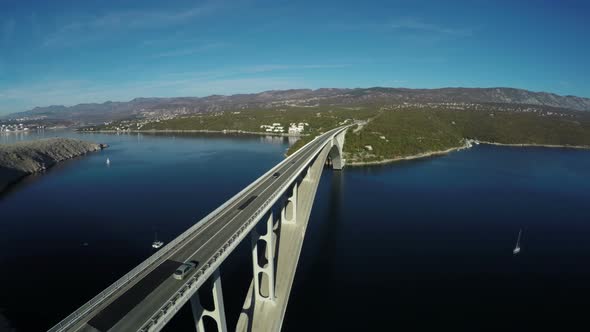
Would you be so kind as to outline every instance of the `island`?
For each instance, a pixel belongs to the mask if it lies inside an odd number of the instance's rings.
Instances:
[[[0,194],[11,185],[17,182],[28,175],[41,172],[51,167],[60,162],[80,156],[90,152],[98,151],[108,147],[104,144],[93,143],[76,139],[64,138],[50,138],[38,140],[20,142],[12,144],[0,144]]]

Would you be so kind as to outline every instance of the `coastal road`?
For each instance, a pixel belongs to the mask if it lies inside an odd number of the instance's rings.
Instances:
[[[164,255],[147,270],[140,272],[130,283],[118,290],[104,302],[94,307],[91,311],[65,331],[105,332],[110,331],[137,331],[184,285],[185,281],[194,275],[200,266],[214,255],[247,221],[272,194],[283,186],[283,179],[287,179],[295,174],[300,167],[321,147],[330,142],[329,137],[343,128],[337,128],[318,136],[309,144],[288,158],[277,171],[280,175],[276,177],[271,174],[266,175],[259,183],[242,194],[231,204],[197,230],[172,250]],[[182,282],[171,277],[177,267],[188,261],[199,261],[199,266],[191,271]]]

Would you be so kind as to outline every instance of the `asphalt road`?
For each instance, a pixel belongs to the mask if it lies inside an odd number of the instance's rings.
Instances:
[[[140,274],[128,286],[124,287],[109,298],[108,302],[96,307],[82,320],[73,326],[70,331],[104,332],[109,331],[137,331],[183,286],[187,279],[193,276],[200,266],[190,272],[182,282],[171,277],[175,269],[184,262],[194,260],[202,264],[212,257],[273,193],[283,185],[283,180],[293,175],[305,160],[309,158],[318,147],[326,143],[324,137],[339,129],[335,129],[322,135],[305,148],[292,156],[292,160],[282,165],[278,171],[281,175],[276,179],[271,173],[257,185],[242,195],[222,212],[210,220],[174,250],[164,256],[150,270]]]

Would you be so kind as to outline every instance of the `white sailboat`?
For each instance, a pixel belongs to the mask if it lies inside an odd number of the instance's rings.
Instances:
[[[153,243],[152,242],[152,247],[156,249],[160,248],[164,243],[162,241],[158,241],[157,238],[157,232],[155,235],[155,239]]]
[[[106,165],[109,166],[110,164],[110,160],[107,156],[106,163]]]
[[[519,232],[516,245],[514,249],[513,250],[513,254],[516,255],[521,251],[520,245],[521,235],[522,233],[522,229],[520,229]]]

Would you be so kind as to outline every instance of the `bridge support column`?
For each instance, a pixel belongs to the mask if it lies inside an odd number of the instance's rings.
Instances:
[[[287,200],[281,212],[281,222],[292,224],[296,222],[297,218],[296,214],[297,208],[298,183],[296,181],[293,186],[292,194]]]
[[[306,171],[305,175],[303,179],[303,181],[309,182],[313,181],[312,178],[312,168],[313,167],[309,166]]]
[[[194,319],[197,332],[205,332],[203,318],[207,316],[215,320],[218,332],[228,332],[227,328],[224,305],[221,282],[220,273],[219,268],[214,271],[212,276],[213,284],[212,291],[214,306],[213,310],[208,310],[202,307],[200,301],[198,292],[193,295],[190,300]]]
[[[253,282],[254,286],[254,295],[257,300],[262,300],[275,301],[275,261],[276,239],[276,235],[274,231],[274,224],[272,210],[266,224],[266,234],[261,236],[254,228],[251,233],[252,239],[253,271],[254,273],[254,278]],[[265,254],[266,262],[262,267],[259,261],[259,241],[262,240],[265,242]]]

